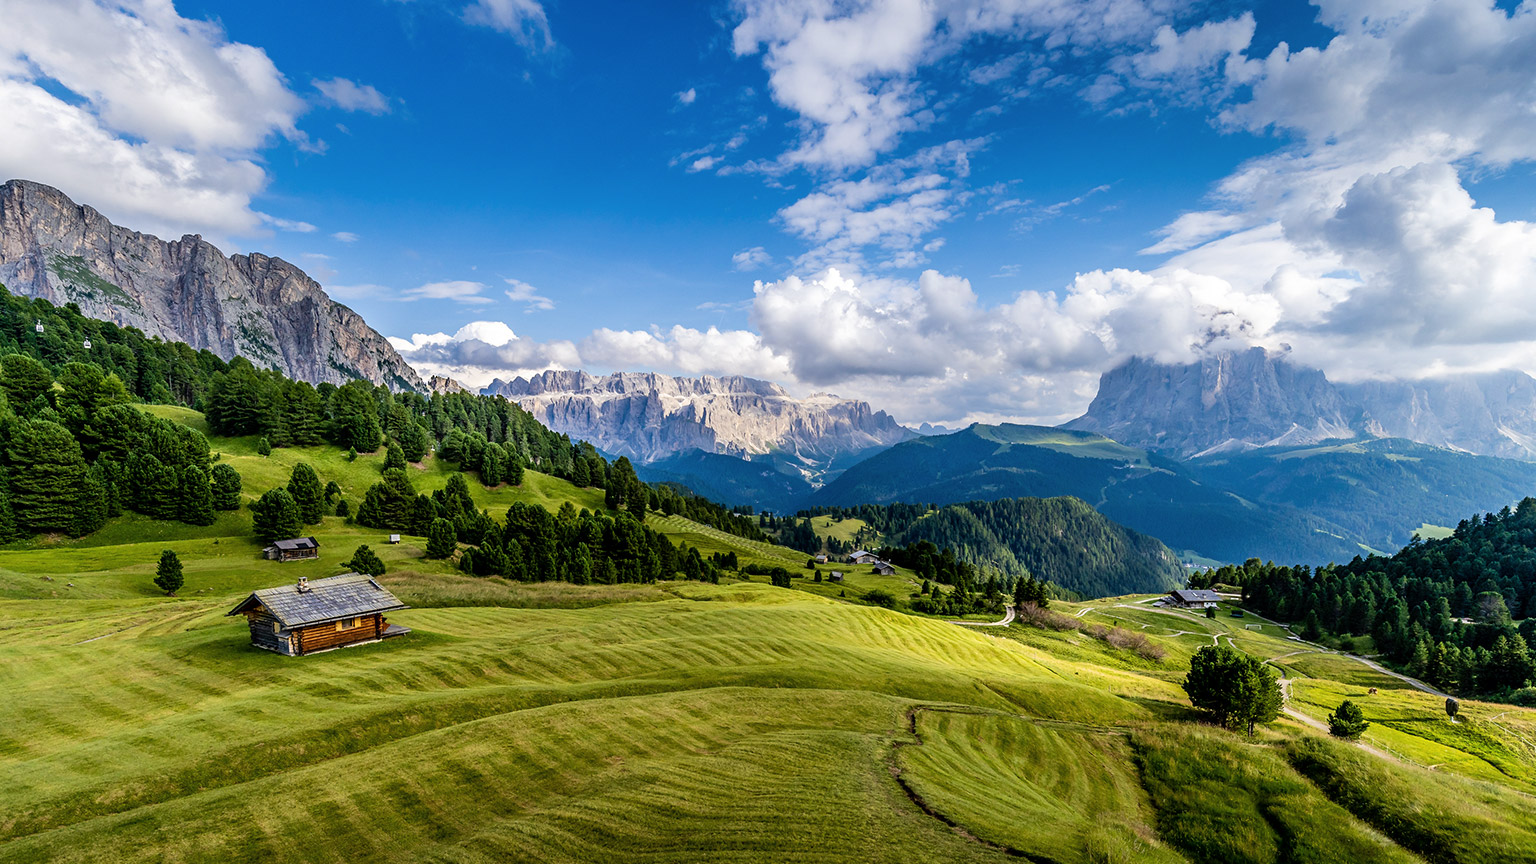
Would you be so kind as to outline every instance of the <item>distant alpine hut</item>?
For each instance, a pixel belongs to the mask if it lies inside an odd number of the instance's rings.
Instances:
[[[844,578],[843,573],[836,571],[830,572],[830,581],[835,582],[842,582]]]
[[[260,648],[291,656],[296,656],[377,641],[407,634],[410,629],[388,623],[383,613],[408,608],[372,578],[362,574],[350,573],[311,582],[301,577],[296,584],[256,590],[226,615],[247,617],[252,644]]]
[[[822,554],[818,554],[814,557],[814,561],[818,564],[824,564],[828,563],[828,556],[824,553],[820,553]]]
[[[877,575],[890,576],[895,575],[895,568],[890,564],[886,562],[878,560],[874,562],[874,571]]]
[[[1203,589],[1181,589],[1170,592],[1164,599],[1166,605],[1181,608],[1200,609],[1217,607],[1220,598],[1215,591]]]
[[[388,541],[391,544],[400,544],[401,540],[401,534],[390,534]]]
[[[876,560],[876,556],[872,553],[864,550],[858,550],[849,555],[848,560],[855,565],[862,564]]]
[[[318,559],[318,543],[315,538],[311,537],[297,538],[276,541],[263,550],[266,558],[270,560],[277,560],[282,562]]]

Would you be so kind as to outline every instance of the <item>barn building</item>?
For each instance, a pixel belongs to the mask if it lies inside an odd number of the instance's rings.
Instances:
[[[873,565],[874,571],[878,575],[890,576],[895,574],[895,568],[887,562],[876,560]]]
[[[267,559],[285,562],[290,561],[319,559],[318,543],[313,536],[309,537],[279,540],[264,548],[263,552]]]
[[[408,634],[410,629],[388,623],[383,613],[408,608],[368,575],[351,573],[310,582],[301,577],[296,584],[256,590],[226,616],[244,615],[247,619],[253,645],[287,655],[296,656]]]

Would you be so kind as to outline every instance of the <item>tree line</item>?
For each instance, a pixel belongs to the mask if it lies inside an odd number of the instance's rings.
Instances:
[[[1462,520],[1448,538],[1414,541],[1391,557],[1376,555],[1316,568],[1249,561],[1200,574],[1200,584],[1219,582],[1242,587],[1245,603],[1259,612],[1299,626],[1300,634],[1307,639],[1371,637],[1377,650],[1415,675],[1449,692],[1536,705],[1536,690],[1531,687],[1536,667],[1530,648],[1536,637],[1536,499],[1526,498],[1516,507]]]

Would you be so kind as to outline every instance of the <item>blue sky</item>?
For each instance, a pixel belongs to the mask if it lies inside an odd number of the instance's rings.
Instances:
[[[1536,28],[1528,7],[1447,0],[1351,0],[1187,5],[1164,0],[846,0],[737,0],[714,3],[578,3],[528,0],[358,0],[342,3],[5,0],[12,33],[0,37],[0,105],[41,132],[0,144],[0,173],[50,182],[122,224],[167,235],[198,230],[229,252],[259,250],[295,261],[387,336],[423,371],[451,373],[473,385],[551,366],[767,376],[802,394],[822,389],[867,399],[905,421],[1065,420],[1091,399],[1098,372],[1135,353],[1176,361],[1218,348],[1262,343],[1346,378],[1536,365],[1526,311],[1535,274],[1530,159],[1536,155]]]

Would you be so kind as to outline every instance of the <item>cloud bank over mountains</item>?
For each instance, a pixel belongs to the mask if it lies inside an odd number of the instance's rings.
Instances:
[[[798,0],[754,0],[736,4],[735,51],[761,60],[775,101],[799,115],[801,135],[765,173],[804,167],[825,178],[815,190],[780,212],[780,227],[809,246],[795,276],[755,283],[748,330],[597,331],[581,341],[522,346],[508,356],[572,365],[754,375],[872,400],[907,422],[1015,418],[1058,421],[1083,408],[1099,372],[1133,354],[1180,362],[1215,347],[1280,346],[1342,378],[1507,367],[1536,370],[1536,227],[1478,205],[1466,183],[1493,172],[1527,169],[1536,152],[1536,20],[1528,3],[1511,12],[1473,0],[1322,0],[1318,20],[1335,34],[1324,46],[1252,53],[1253,16],[1176,26],[1177,11],[1155,3],[1059,4],[1046,2],[856,3],[836,6]],[[1230,134],[1273,135],[1278,148],[1242,165],[1211,191],[1208,208],[1174,217],[1144,253],[1172,257],[1144,270],[1090,269],[1054,293],[1021,292],[1005,303],[985,304],[965,279],[927,269],[914,281],[894,277],[881,265],[917,266],[937,230],[966,209],[965,174],[988,142],[962,139],[900,156],[902,135],[931,123],[936,92],[921,85],[921,73],[983,36],[1014,38],[1021,48],[1010,69],[972,69],[971,80],[1026,89],[1045,75],[1068,78],[1093,110],[1135,112],[1166,104],[1195,106]],[[471,378],[512,367],[475,364],[477,339],[439,336],[426,338]]]
[[[1311,9],[1328,36],[1304,47],[1264,38],[1266,10],[1206,20],[1203,8],[1165,0],[732,0],[718,49],[754,75],[749,91],[789,123],[757,117],[712,127],[719,135],[673,160],[678,177],[728,177],[790,192],[762,234],[722,253],[741,280],[705,309],[747,308],[747,326],[687,326],[687,308],[674,319],[533,340],[496,321],[395,341],[412,363],[474,383],[549,367],[750,375],[869,400],[905,421],[1062,420],[1085,406],[1099,372],[1134,354],[1182,361],[1214,347],[1282,346],[1338,379],[1513,367],[1536,372],[1536,226],[1479,202],[1488,178],[1529,179],[1536,147],[1536,9],[1481,0],[1319,0]],[[405,102],[342,69],[306,70],[297,86],[262,48],[231,39],[219,24],[182,17],[170,0],[7,0],[0,36],[0,165],[6,174],[60,186],[120,223],[172,237],[191,231],[242,238],[279,231],[356,243],[356,233],[256,209],[279,152],[296,159],[324,158],[325,142],[304,127],[314,111],[355,112],[400,122]],[[960,221],[998,213],[1029,223],[1052,218],[1104,188],[1043,207],[1010,192],[975,187],[972,177],[1007,144],[966,121],[989,112],[1014,112],[1027,127],[1035,100],[1067,93],[1087,115],[1154,118],[1167,111],[1194,112],[1225,133],[1274,143],[1215,184],[1199,209],[1170,214],[1134,268],[1087,260],[1070,283],[1003,296],[934,264]],[[532,279],[426,277],[409,286],[341,285],[338,297],[437,304],[479,318],[565,311],[559,280],[513,270]],[[557,25],[536,0],[460,0],[442,5],[451,26],[481,31],[528,55],[563,51]],[[663,91],[668,116],[704,116],[725,96],[720,82],[689,79]]]

